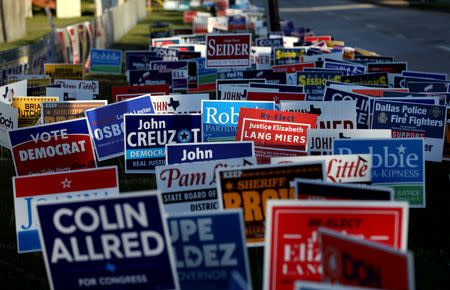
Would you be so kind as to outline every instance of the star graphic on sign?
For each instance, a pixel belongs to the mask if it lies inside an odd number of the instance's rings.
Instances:
[[[184,132],[180,135],[182,140],[187,140],[188,136],[189,135],[185,132]]]
[[[70,188],[71,186],[71,180],[69,180],[66,178],[65,180],[60,183],[63,185],[63,188]]]
[[[226,189],[229,191],[231,191],[233,188],[233,183],[229,182],[228,181],[225,185]]]
[[[406,147],[405,147],[402,145],[399,146],[401,147],[395,147],[398,149],[398,153],[405,153]]]

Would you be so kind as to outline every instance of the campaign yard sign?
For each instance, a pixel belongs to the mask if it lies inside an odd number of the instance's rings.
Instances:
[[[17,82],[0,86],[0,101],[9,105],[11,105],[14,97],[20,97],[27,96],[27,80],[23,80]]]
[[[87,124],[85,118],[38,126],[15,129],[8,132],[9,136],[15,169],[17,175],[23,175],[83,169],[96,167],[96,162]]]
[[[217,69],[211,68],[207,68],[206,65],[206,59],[204,58],[191,59],[197,63],[197,88],[192,88],[188,87],[188,91],[189,93],[200,92],[208,92],[215,91],[216,87],[217,71]]]
[[[171,72],[164,72],[157,70],[129,70],[129,86],[148,86],[169,84],[169,90],[171,93],[173,89],[172,80],[173,80]]]
[[[354,130],[346,129],[312,129],[307,131],[308,145],[308,155],[333,155],[333,139],[366,138],[391,138],[391,129],[376,129],[372,130],[366,129],[352,129]]]
[[[357,101],[356,105],[357,119],[357,129],[369,129],[370,117],[370,97],[360,94],[358,94],[342,90],[336,89],[330,87],[326,87],[323,93],[323,101],[338,101],[355,100]]]
[[[13,97],[12,103],[12,107],[16,108],[18,111],[18,127],[20,128],[34,126],[41,117],[41,101],[57,101],[60,99],[57,97],[28,97]]]
[[[325,181],[312,180],[301,178],[296,178],[294,181],[294,186],[297,199],[303,200],[304,199],[310,199],[315,200],[319,199],[328,200],[369,200],[388,201],[393,200],[393,190],[387,187],[373,186],[367,185],[362,187],[360,184],[336,183]]]
[[[263,245],[266,226],[266,203],[268,199],[295,199],[295,192],[291,183],[294,179],[299,177],[324,180],[324,176],[325,166],[323,160],[303,163],[253,166],[235,169],[223,168],[218,170],[216,174],[218,194],[219,196],[220,208],[229,209],[242,208],[244,213],[244,220],[246,231],[246,236],[248,245],[255,246],[259,246]]]
[[[10,105],[6,104],[7,103],[0,102],[0,146],[10,149],[9,137],[8,132],[9,130],[18,128],[18,110]]]
[[[54,82],[55,85],[60,85],[60,87],[64,89],[68,89],[79,90],[92,93],[94,95],[99,95],[99,83],[98,81],[90,80],[73,80],[59,79],[55,79]]]
[[[327,81],[340,82],[343,75],[343,71],[327,71],[323,72],[319,71],[304,71],[300,72],[297,72],[297,84],[303,86],[305,90],[306,96],[306,100],[313,101],[320,101],[324,100],[324,95]]]
[[[305,54],[305,48],[287,48],[280,47],[276,48],[272,48],[273,54],[274,65],[283,65],[294,64],[298,64],[302,61],[300,61],[300,56]]]
[[[42,243],[43,254],[51,289],[78,289],[86,287],[133,289],[175,289],[179,288],[167,226],[157,192],[144,192],[139,194],[128,194],[124,196],[74,201],[37,203],[36,207],[38,218],[40,239]]]
[[[443,147],[443,160],[450,160],[450,106],[447,106],[447,118],[445,131],[445,135]]]
[[[316,128],[317,115],[311,114],[287,112],[248,108],[241,108],[236,135],[236,141],[255,141],[255,154],[259,163],[270,163],[270,158],[274,157],[306,155],[307,149],[307,130]]]
[[[61,79],[82,80],[83,78],[83,65],[81,64],[74,64],[54,63],[44,63],[44,74],[49,76],[53,79]]]
[[[366,69],[367,68],[363,65],[352,63],[346,63],[338,61],[329,60],[325,60],[323,64],[323,68],[331,69],[342,70],[347,72],[347,75],[353,75],[364,74]]]
[[[112,87],[112,98],[113,102],[118,102],[124,100],[116,96],[121,95],[141,94],[139,95],[149,94],[162,93],[166,95],[168,95],[170,92],[169,88],[169,84],[164,84],[160,85],[155,85],[133,86],[116,86]]]
[[[188,163],[192,162],[216,160],[249,157],[254,157],[254,149],[253,142],[243,141],[245,142],[225,142],[203,143],[177,144],[166,144],[166,164],[168,165],[180,163]]]
[[[140,114],[154,112],[149,94],[144,96],[135,98],[93,109],[85,111],[85,115],[89,124],[89,128],[95,147],[98,160],[101,161],[120,156],[124,154],[124,139],[123,130],[124,132],[123,116],[125,113]]]
[[[22,253],[36,251],[40,251],[41,247],[38,230],[37,215],[36,210],[34,205],[38,202],[57,200],[72,200],[97,197],[107,197],[119,194],[119,184],[118,180],[117,167],[104,167],[96,169],[88,169],[57,173],[38,174],[25,176],[19,176],[13,177],[14,205],[18,249],[18,253]]]
[[[116,74],[120,74],[122,69],[122,50],[100,49],[96,49],[90,48],[90,65],[89,69],[91,73],[99,73]]]
[[[153,105],[154,113],[157,114],[201,114],[201,106],[202,100],[209,100],[209,94],[190,94],[188,95],[184,94],[176,95],[151,95],[151,100]]]
[[[397,139],[394,138],[390,139],[337,139],[333,140],[333,149],[335,154],[372,154],[372,184],[394,188],[394,200],[408,201],[411,207],[425,207],[426,202],[425,197],[425,178],[424,143],[422,138],[415,138]]]
[[[443,143],[444,133],[446,121],[446,107],[444,106],[421,104],[390,101],[374,100],[372,124],[372,129],[392,129],[392,138],[403,138],[420,137],[424,138],[425,149],[425,160],[440,162],[442,161]]]
[[[107,105],[107,100],[93,100],[91,101],[45,101],[41,102],[41,112],[42,122],[45,124],[52,123],[74,119],[85,118],[84,111],[103,106]]]
[[[206,68],[233,67],[240,67],[245,68],[250,67],[251,63],[250,60],[251,34],[206,34]]]
[[[236,158],[197,162],[193,163],[175,164],[163,166],[159,166],[155,167],[157,187],[161,194],[163,201],[165,211],[169,214],[175,214],[185,212],[211,211],[220,209],[216,185],[216,171],[220,168],[238,167],[252,165],[256,165],[256,160],[253,156],[248,158]]]
[[[199,142],[201,137],[201,114],[183,114],[169,115],[147,114],[125,114],[124,117],[125,130],[124,134],[125,138],[125,171],[128,173],[154,173],[155,166],[165,165],[166,155],[165,145],[172,143],[186,143]]]
[[[352,286],[370,287],[376,289],[415,289],[413,254],[409,251],[404,251],[363,239],[344,234],[324,228],[319,228],[319,238],[321,246],[323,270],[323,280],[333,284]]]
[[[300,281],[295,281],[294,288],[294,290],[368,290],[372,289],[373,290],[373,288],[361,287],[355,287],[347,286],[335,285],[324,282],[311,282],[299,280]]]
[[[327,181],[337,183],[366,183],[370,184],[372,180],[371,174],[372,168],[372,156],[369,154],[349,154],[347,155],[328,155],[308,156],[286,157],[279,157],[271,158],[271,164],[277,164],[297,162],[304,162],[321,160],[325,160]]]
[[[308,101],[304,102],[294,101],[286,101],[282,100],[280,103],[280,111],[303,113],[317,114],[317,128],[322,129],[356,129],[357,125],[356,120],[357,117],[356,112],[356,101],[352,100],[344,101],[326,102]]]
[[[219,211],[204,213],[194,213],[187,215],[171,215],[167,219],[169,229],[176,262],[179,281],[181,289],[229,289],[229,281],[232,280],[232,273],[236,272],[242,277],[247,285],[251,285],[251,279],[244,230],[242,210],[229,210],[227,211]]]
[[[406,202],[380,201],[350,201],[274,200],[268,200],[266,205],[267,211],[267,225],[264,261],[264,289],[292,289],[295,280],[321,281],[322,275],[321,254],[318,236],[318,227],[324,227],[336,230],[402,250],[407,249],[408,213],[408,208]]]
[[[212,100],[204,100],[202,103],[202,142],[236,141],[236,135],[241,108],[252,108],[272,110],[274,109],[274,103],[266,101],[234,101]]]
[[[174,91],[180,91],[178,90],[186,91],[188,88],[189,68],[188,61],[151,61],[150,68],[152,70],[156,70],[160,72],[170,72],[172,75],[172,87]]]

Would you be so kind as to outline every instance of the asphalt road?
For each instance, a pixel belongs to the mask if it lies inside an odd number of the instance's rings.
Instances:
[[[361,1],[329,0],[278,0],[280,18],[294,21],[296,27],[304,26],[311,28],[316,35],[331,35],[337,40],[345,41],[346,45],[359,47],[365,49],[372,50],[384,56],[393,56],[396,61],[407,61],[410,70],[446,73],[450,76],[450,13],[445,13],[406,8],[395,8],[383,6],[379,6]],[[266,0],[258,0],[261,6]]]

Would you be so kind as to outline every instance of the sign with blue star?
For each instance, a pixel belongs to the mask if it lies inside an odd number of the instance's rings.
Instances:
[[[159,192],[142,192],[113,197],[84,200],[48,201],[44,203],[37,203],[36,208],[38,219],[40,238],[51,289],[81,289],[85,288],[94,289],[179,289],[178,282],[168,230],[161,203]]]
[[[372,154],[372,185],[390,187],[394,190],[394,200],[399,201],[408,201],[411,207],[425,207],[425,161],[424,153],[425,143],[423,138],[406,138],[372,139],[333,139],[333,146],[334,154]]]
[[[124,114],[125,130],[125,171],[128,173],[154,173],[156,166],[165,165],[166,154],[165,145],[175,143],[193,143],[200,142],[201,138],[201,114],[180,114],[174,115],[142,114],[138,115]]]

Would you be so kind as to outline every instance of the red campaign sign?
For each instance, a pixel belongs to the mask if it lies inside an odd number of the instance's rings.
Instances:
[[[267,214],[265,255],[264,267],[265,289],[274,289],[283,290],[292,288],[296,280],[321,281],[322,275],[321,255],[318,236],[318,227],[325,227],[337,230],[352,235],[370,240],[402,250],[407,249],[408,211],[408,203],[388,201],[377,202],[373,201],[300,201],[292,200],[288,202],[274,200],[266,202]]]
[[[305,99],[305,94],[303,93],[273,92],[248,92],[247,95],[247,101],[272,101],[277,104],[279,104],[281,100],[286,101],[284,100],[291,101],[304,101]]]
[[[183,22],[186,23],[193,23],[194,21],[194,17],[197,16],[198,11],[184,11],[183,16]]]
[[[100,189],[111,188],[118,188],[118,182],[117,167],[106,167],[102,168],[90,169],[48,174],[14,177],[13,181],[16,199],[25,197],[70,192],[81,192]]]
[[[413,255],[409,252],[398,250],[372,242],[355,238],[335,231],[319,228],[319,236],[322,254],[323,272],[324,280],[333,284],[369,287],[379,289],[415,289],[413,259]]]
[[[115,102],[121,101],[122,100],[118,100],[117,95],[125,95],[140,94],[142,95],[152,93],[150,94],[157,93],[163,93],[167,95],[170,94],[169,88],[169,84],[163,84],[159,85],[154,85],[132,86],[120,86],[112,87],[112,101]]]
[[[304,41],[306,42],[310,42],[325,41],[332,41],[331,36],[308,36],[310,37],[305,37]]]
[[[86,120],[85,118],[59,122],[37,126],[21,128],[9,131],[11,145],[14,163],[17,175],[22,175],[37,174],[91,168],[97,167],[90,135]]]
[[[272,70],[275,71],[279,69],[285,69],[287,74],[290,74],[303,71],[305,67],[314,68],[315,68],[315,62],[312,62],[308,63],[297,64],[287,65],[280,65],[272,66]]]
[[[208,34],[206,37],[206,67],[210,68],[231,67],[249,67],[251,64],[250,58],[251,50],[251,35],[247,33],[248,34]]]
[[[266,163],[270,163],[270,158],[285,156],[294,156],[305,155],[307,148],[307,130],[316,128],[317,114],[298,113],[248,108],[241,108],[239,112],[238,126],[237,128],[236,141],[254,141],[256,158],[259,164]]]

